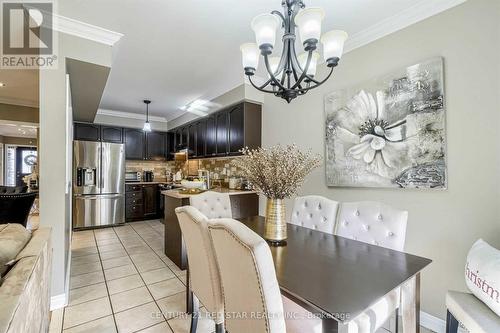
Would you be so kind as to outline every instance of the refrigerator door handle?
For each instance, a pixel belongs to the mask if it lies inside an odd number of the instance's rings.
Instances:
[[[99,196],[89,195],[75,195],[76,200],[77,199],[86,200],[96,200],[100,198]]]

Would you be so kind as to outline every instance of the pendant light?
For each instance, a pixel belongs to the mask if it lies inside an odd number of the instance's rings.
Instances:
[[[151,125],[149,122],[149,104],[152,102],[149,100],[145,100],[143,101],[146,105],[146,122],[144,123],[143,130],[145,132],[152,132]]]

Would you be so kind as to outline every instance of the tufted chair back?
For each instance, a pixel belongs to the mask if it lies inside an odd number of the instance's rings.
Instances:
[[[225,193],[219,193],[211,191],[206,192],[198,195],[194,195],[190,197],[190,205],[195,207],[203,214],[209,219],[220,218],[232,218],[231,203],[229,194]]]
[[[330,200],[321,196],[316,196],[312,195],[310,196],[296,197],[290,223],[327,233],[332,234],[334,233],[336,218],[339,204],[336,201]]]
[[[341,203],[336,232],[337,235],[380,246],[403,252],[405,242],[406,230],[408,215],[408,211],[399,210],[378,202],[351,202],[349,203]]]
[[[4,194],[0,194],[0,224],[15,223],[21,224],[26,228],[27,221],[32,207],[36,197],[36,193],[30,193]]]
[[[209,224],[209,234],[213,244],[221,277],[226,315],[225,327],[228,332],[247,333],[286,333],[285,323],[283,315],[283,304],[270,249],[266,241],[243,224],[233,219],[216,219]],[[251,314],[262,314],[256,316]]]
[[[191,290],[211,314],[215,314],[213,318],[217,324],[221,324],[224,320],[224,309],[222,297],[221,283],[218,269],[216,263],[215,255],[211,241],[208,234],[208,219],[195,208],[191,206],[183,206],[175,209],[186,247],[189,264],[190,280]]]
[[[28,189],[28,187],[26,186],[0,186],[0,194],[15,194],[26,193]]]

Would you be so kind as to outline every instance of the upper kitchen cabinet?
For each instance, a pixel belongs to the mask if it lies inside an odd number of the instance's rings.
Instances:
[[[146,144],[146,137],[144,131],[140,129],[125,128],[124,131],[125,155],[127,160],[144,160],[146,155],[145,152]]]
[[[161,160],[165,160],[167,155],[166,151],[167,149],[166,144],[165,133],[157,132],[150,132],[146,134],[146,153],[145,160],[155,160],[159,161]]]
[[[191,124],[187,126],[188,138],[188,142],[187,149],[188,147],[189,156],[196,156],[196,129],[197,131],[196,123],[191,123]]]
[[[215,156],[216,154],[216,119],[215,115],[209,115],[206,119],[206,130],[205,143],[206,141],[205,156],[208,157]]]
[[[172,130],[172,136],[175,136],[176,145],[183,144],[192,152],[191,157],[196,158],[223,156],[229,156],[241,155],[240,150],[245,147],[255,149],[261,147],[261,128],[262,118],[260,105],[248,102],[243,102],[227,108],[213,113],[205,117]]]
[[[204,157],[205,155],[206,130],[207,125],[206,124],[206,120],[204,119],[202,120],[197,122],[196,125],[196,157]]]
[[[101,139],[103,142],[116,143],[123,143],[123,128],[119,127],[115,127],[102,125],[101,128]]]
[[[252,149],[255,149],[261,147],[261,127],[262,121],[261,106],[253,103],[244,102],[229,109],[228,114],[229,129],[228,132],[228,155],[235,155],[242,154],[238,151],[245,147]]]
[[[165,137],[166,141],[167,150],[166,151],[166,159],[170,161],[170,160],[174,160],[176,143],[175,142],[175,132],[167,132]]]
[[[101,139],[101,126],[97,124],[89,123],[83,123],[75,122],[74,125],[74,140],[96,141],[100,141]]]
[[[216,113],[216,152],[217,156],[226,156],[228,153],[228,111],[221,111]]]

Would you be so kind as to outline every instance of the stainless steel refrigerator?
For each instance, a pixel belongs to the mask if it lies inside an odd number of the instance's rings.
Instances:
[[[125,222],[125,161],[124,144],[119,144],[83,141],[74,141],[73,162],[73,228],[84,228],[114,225]]]

